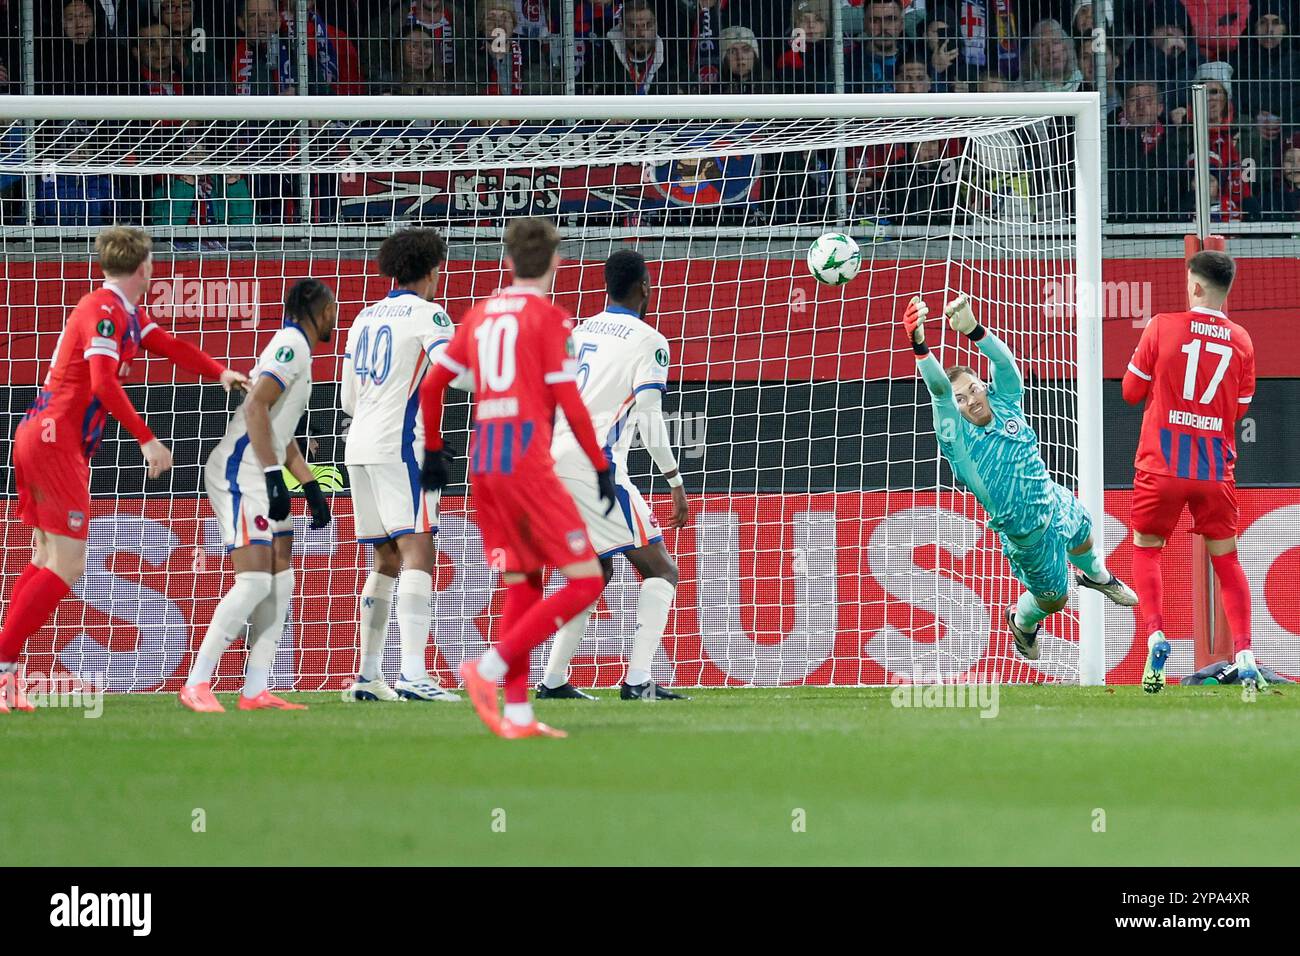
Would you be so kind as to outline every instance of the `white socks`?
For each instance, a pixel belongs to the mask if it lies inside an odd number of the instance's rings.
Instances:
[[[1086,552],[1078,555],[1067,552],[1067,561],[1083,572],[1093,583],[1107,584],[1112,576],[1094,546]]]
[[[271,573],[258,571],[236,574],[233,585],[217,606],[186,681],[187,687],[210,682],[222,655],[249,621],[255,608],[273,592],[273,577]]]
[[[505,719],[516,725],[529,725],[535,720],[531,702],[522,703],[505,703],[503,713]]]
[[[489,681],[498,682],[505,676],[508,668],[506,663],[495,648],[489,648],[479,660],[477,666],[480,675]]]
[[[360,605],[360,632],[361,654],[360,676],[365,680],[372,680],[381,677],[382,661],[396,578],[384,575],[372,570],[368,576],[364,585]]]
[[[268,689],[270,672],[286,622],[296,579],[292,567],[287,567],[274,575],[272,593],[263,599],[254,610],[250,620],[251,628],[249,639],[250,653],[246,664],[245,681],[242,693],[245,698],[253,699]]]
[[[1043,610],[1031,592],[1026,591],[1021,594],[1016,606],[1015,620],[1017,627],[1026,632],[1034,631],[1038,624],[1048,616],[1050,612]]]
[[[627,683],[634,686],[646,683],[651,680],[651,665],[655,654],[661,643],[669,614],[675,595],[675,587],[663,578],[649,578],[642,582],[639,590],[637,605],[637,626],[626,678]]]
[[[549,688],[557,688],[567,683],[569,664],[577,651],[585,635],[589,621],[594,609],[593,604],[568,622],[556,633],[549,653],[542,682]]]
[[[418,681],[428,678],[425,655],[430,633],[432,581],[431,575],[425,571],[409,568],[402,571],[398,580],[396,608],[401,644],[401,675],[408,681]]]

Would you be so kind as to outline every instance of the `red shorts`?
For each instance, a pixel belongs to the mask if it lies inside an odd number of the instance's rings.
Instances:
[[[1213,540],[1236,537],[1239,514],[1234,481],[1201,480],[1154,474],[1138,470],[1135,475],[1131,504],[1130,523],[1134,531],[1168,539],[1176,527],[1185,507],[1190,511],[1194,520],[1192,532]]]
[[[547,567],[560,567],[596,558],[583,521],[568,491],[550,469],[538,472],[509,475],[477,475],[471,477],[471,490],[478,524],[483,537],[485,561],[498,571],[529,573]]]
[[[85,540],[88,532],[90,505],[89,485],[90,473],[89,463],[81,452],[43,441],[41,429],[30,424],[16,431],[13,447],[14,467],[18,496],[18,517],[24,524],[54,534]]]

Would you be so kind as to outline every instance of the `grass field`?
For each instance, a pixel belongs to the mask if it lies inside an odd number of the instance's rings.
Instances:
[[[196,716],[179,709],[173,696],[110,696],[99,720],[69,708],[0,717],[3,763],[0,791],[0,846],[7,864],[190,865],[289,864],[1293,864],[1300,831],[1295,788],[1300,759],[1300,694],[1286,688],[1245,704],[1235,688],[1174,688],[1147,698],[1139,688],[1002,687],[995,719],[981,718],[977,710],[895,708],[888,689],[698,690],[692,702],[542,702],[539,715],[573,734],[568,740],[501,741],[489,735],[464,705],[344,704],[333,694],[298,695],[312,710]],[[206,832],[192,832],[197,808],[205,814]],[[1094,832],[1097,810],[1104,811],[1105,832]]]

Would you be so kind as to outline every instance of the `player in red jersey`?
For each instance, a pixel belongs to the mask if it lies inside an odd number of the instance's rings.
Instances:
[[[465,662],[459,671],[480,718],[502,737],[565,736],[535,719],[528,696],[529,653],[559,627],[598,599],[604,584],[602,570],[572,497],[555,474],[550,450],[554,416],[558,404],[596,471],[602,499],[613,509],[615,496],[610,470],[575,382],[571,316],[547,299],[558,263],[559,236],[552,224],[543,219],[516,219],[505,231],[505,246],[515,283],[474,306],[463,321],[421,388],[426,450],[421,482],[427,490],[440,490],[448,483],[447,454],[441,434],[443,392],[454,377],[470,370],[474,384],[474,428],[468,453],[470,486],[488,561],[502,573],[507,589],[501,624],[502,638],[478,660]],[[542,571],[545,566],[558,567],[569,584],[544,600]],[[505,714],[499,713],[496,684],[505,677]]]
[[[178,366],[206,378],[219,380],[226,389],[246,384],[246,377],[223,367],[193,345],[172,337],[155,323],[139,316],[136,306],[146,291],[152,274],[151,241],[141,229],[114,226],[101,231],[96,240],[96,253],[106,284],[84,296],[70,314],[54,350],[49,372],[37,397],[15,431],[13,450],[19,520],[33,528],[33,558],[13,586],[0,635],[0,713],[33,709],[25,699],[17,673],[17,661],[27,639],[44,625],[61,599],[84,571],[90,507],[89,464],[111,414],[138,440],[151,479],[171,468],[171,452],[156,438],[132,406],[121,384],[140,348],[168,358]]]
[[[1234,479],[1236,423],[1248,409],[1255,390],[1255,357],[1249,334],[1222,311],[1235,275],[1235,262],[1225,252],[1202,251],[1190,259],[1186,270],[1189,311],[1156,315],[1146,327],[1122,383],[1126,402],[1147,402],[1137,451],[1130,521],[1134,532],[1133,576],[1148,636],[1149,653],[1142,684],[1148,693],[1160,692],[1165,682],[1164,666],[1170,647],[1163,634],[1161,550],[1187,507],[1194,518],[1193,532],[1204,536],[1219,583],[1236,655],[1236,665],[1243,684],[1265,686],[1251,651],[1249,587],[1237,554],[1238,511]]]

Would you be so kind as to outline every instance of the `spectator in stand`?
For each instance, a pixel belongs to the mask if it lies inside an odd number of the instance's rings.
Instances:
[[[721,60],[719,94],[749,94],[763,92],[766,78],[763,69],[761,49],[752,30],[743,26],[731,26],[723,30],[720,37]]]
[[[236,21],[240,34],[235,42],[227,75],[233,95],[294,95],[297,91],[295,56],[292,46],[282,31],[282,22],[277,0],[242,0]]]
[[[177,95],[184,92],[183,79],[177,52],[177,44],[169,28],[161,23],[152,23],[141,28],[133,47],[133,53],[146,96]]]
[[[1090,39],[1094,29],[1097,25],[1093,0],[1073,0],[1070,21],[1070,33],[1077,40]],[[1108,35],[1113,32],[1113,5],[1112,0],[1102,0],[1103,20]]]
[[[687,52],[687,65],[683,91],[708,92],[716,88],[721,78],[721,36],[725,28],[724,19],[728,5],[727,0],[695,0],[694,6],[689,12],[686,24]]]
[[[454,73],[455,41],[456,25],[466,21],[461,11],[455,8],[450,0],[383,0],[381,11],[370,19],[362,37],[358,31],[353,31],[360,46],[363,75],[378,79],[386,89],[401,71],[402,40],[411,28],[421,27],[432,36],[434,43],[434,59],[444,80],[449,80]]]
[[[236,22],[240,32],[235,44],[227,74],[234,95],[293,95],[299,91],[298,56],[294,35],[296,19],[282,11],[277,0],[243,0]],[[347,35],[327,24],[316,11],[314,0],[309,0],[307,12],[307,92],[312,95],[349,95],[364,92],[356,50]]]
[[[1282,156],[1280,178],[1271,180],[1259,198],[1256,217],[1266,221],[1300,221],[1300,133],[1286,143]]]
[[[36,178],[36,219],[38,225],[71,226],[91,226],[108,224],[114,220],[114,199],[113,178],[108,175],[85,175],[47,174]],[[74,121],[67,124],[61,132],[60,141],[69,144],[69,151],[62,157],[69,165],[87,161],[94,150],[89,131],[80,129],[87,124],[82,121]]]
[[[937,139],[926,141],[871,147],[863,151],[861,168],[854,185],[852,218],[878,224],[923,224],[929,222],[950,222],[956,199],[957,178],[951,162],[961,153],[953,140]]]
[[[1107,78],[1103,109],[1105,116],[1109,117],[1122,106],[1122,97],[1119,92],[1116,80],[1118,65],[1117,55],[1112,43],[1107,39],[1105,43],[1105,67]],[[1077,41],[1077,60],[1083,79],[1082,91],[1093,91],[1097,89],[1095,82],[1096,53],[1094,49],[1094,39],[1082,39]]]
[[[1182,0],[1190,26],[1189,33],[1195,36],[1201,54],[1208,60],[1223,60],[1230,56],[1237,47],[1243,33],[1247,27],[1251,0]]]
[[[154,19],[167,27],[174,39],[174,51],[178,62],[183,92],[201,95],[213,95],[229,93],[229,86],[223,71],[224,64],[228,61],[227,38],[221,37],[218,30],[196,19],[193,0],[151,0]]]
[[[1156,25],[1147,41],[1139,40],[1130,48],[1122,74],[1126,81],[1147,80],[1154,82],[1164,91],[1166,111],[1170,110],[1182,100],[1199,64],[1199,51],[1189,40],[1183,28],[1176,23],[1169,22]]]
[[[38,48],[35,90],[37,94],[89,96],[138,92],[138,86],[129,79],[133,73],[129,61],[124,61],[120,44],[97,33],[97,22],[92,0],[68,0],[55,4],[55,20],[46,27],[45,39]]]
[[[959,73],[954,79],[965,78],[968,82],[979,74],[992,73],[1012,79],[1019,77],[1021,69],[1022,20],[1017,11],[1015,0],[948,0],[934,9],[931,23],[943,23],[942,37],[953,37]],[[931,49],[932,69],[938,75],[940,65],[947,69],[947,64],[934,62],[934,46]],[[1027,18],[1022,22],[1036,22]]]
[[[791,9],[788,38],[774,66],[782,93],[812,93],[833,92],[835,87],[828,7],[829,0],[794,0]]]
[[[230,225],[244,226],[253,224],[255,206],[250,182],[245,175],[212,173],[203,175],[181,174],[161,177],[148,204],[148,219],[151,225],[165,227]],[[203,162],[209,151],[203,142],[195,142],[188,147],[185,159],[197,164]],[[198,248],[198,240],[183,240],[173,243],[177,249]],[[215,243],[208,241],[207,248],[213,248]]]
[[[969,84],[973,92],[986,93],[998,93],[1017,92],[1021,89],[1019,81],[1010,80],[994,72],[984,72],[976,76],[973,83]]]
[[[455,92],[465,95],[533,95],[553,92],[548,70],[543,68],[544,57],[540,53],[541,40],[521,37],[518,33],[519,22],[514,0],[478,0],[475,21],[476,36],[458,41],[453,87]]]
[[[885,93],[894,92],[894,75],[903,56],[903,17],[901,5],[895,0],[866,0],[865,9],[866,28],[863,40],[858,43],[853,53],[851,65],[846,62],[846,73],[853,78],[849,88],[850,92]]]
[[[956,84],[962,80],[962,75],[958,43],[951,32],[948,22],[942,19],[934,19],[924,26],[924,41],[930,72],[935,82],[936,90],[945,92],[954,89]]]
[[[359,95],[366,92],[356,46],[345,32],[329,23],[319,11],[316,0],[306,0],[306,14],[307,52],[309,67],[309,94]],[[295,0],[283,0],[281,16],[287,38],[292,44],[297,26]]]
[[[1245,202],[1252,193],[1244,174],[1241,131],[1237,123],[1233,94],[1232,68],[1228,63],[1220,61],[1201,63],[1193,79],[1205,83],[1207,96],[1209,135],[1209,146],[1221,196],[1220,209],[1228,222],[1239,218]],[[1170,111],[1170,119],[1177,124],[1190,126],[1192,119],[1190,105],[1190,90],[1184,90],[1184,105]]]
[[[594,46],[586,63],[580,85],[583,92],[617,95],[670,94],[678,91],[674,70],[680,61],[676,56],[670,59],[664,39],[659,35],[657,13],[647,0],[627,0],[623,5],[621,24],[609,30],[604,41]]]
[[[1231,59],[1234,77],[1239,81],[1239,99],[1243,116],[1254,119],[1262,139],[1280,143],[1282,139],[1281,124],[1300,124],[1300,95],[1297,91],[1297,83],[1300,79],[1300,53],[1291,34],[1292,8],[1280,0],[1255,0],[1252,4],[1252,28],[1249,36],[1245,37]]]
[[[622,0],[576,0],[574,16],[575,46],[575,75],[581,77],[585,76],[589,64],[609,31],[617,25],[622,12]]]
[[[934,92],[934,85],[931,78],[927,62],[922,59],[915,58],[911,59],[899,59],[895,71],[893,84],[894,92],[920,94]]]
[[[413,25],[405,28],[396,43],[396,52],[389,58],[395,65],[391,71],[380,75],[372,85],[372,92],[388,95],[439,95],[450,92],[444,82],[442,65],[437,54],[437,42],[433,33],[421,25]]]
[[[1058,21],[1049,19],[1039,23],[1035,26],[1027,46],[1023,68],[1023,90],[1031,92],[1074,92],[1082,88],[1083,76],[1077,62],[1074,45]]]
[[[1110,217],[1120,221],[1135,222],[1169,218],[1182,205],[1181,182],[1189,146],[1185,128],[1163,123],[1164,105],[1158,89],[1151,81],[1142,80],[1127,85],[1117,122],[1108,129],[1108,198]]]

